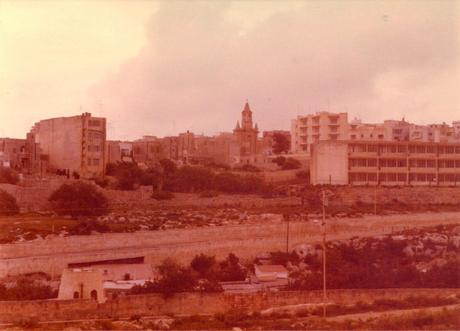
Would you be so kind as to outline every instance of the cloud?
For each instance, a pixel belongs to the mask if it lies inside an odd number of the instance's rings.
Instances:
[[[147,43],[141,52],[104,80],[92,87],[89,93],[92,102],[100,103],[113,128],[111,138],[136,138],[143,134],[170,135],[187,130],[209,133],[232,129],[240,114],[244,101],[248,97],[260,129],[289,128],[290,119],[299,114],[322,110],[348,111],[351,116],[360,116],[367,121],[378,121],[407,114],[406,119],[413,121],[448,121],[458,117],[459,100],[454,90],[459,83],[459,48],[458,3],[446,1],[430,2],[317,2],[295,2],[295,8],[286,7],[267,10],[272,2],[256,2],[251,4],[265,9],[263,18],[244,12],[248,7],[238,3],[204,2],[174,2],[163,2],[146,27]],[[253,24],[240,24],[255,17]]]

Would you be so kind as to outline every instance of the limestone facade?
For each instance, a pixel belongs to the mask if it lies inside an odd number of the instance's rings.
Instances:
[[[446,143],[440,143],[384,141],[380,142],[372,141],[347,141],[337,142],[330,141],[316,143],[312,149],[311,166],[311,184],[354,185],[402,185],[455,186],[460,185],[460,144]]]

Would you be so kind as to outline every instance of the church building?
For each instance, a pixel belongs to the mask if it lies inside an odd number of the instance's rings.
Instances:
[[[238,120],[236,126],[233,131],[234,137],[235,137],[240,149],[239,158],[239,164],[255,164],[262,161],[258,150],[258,132],[259,134],[257,123],[254,126],[252,116],[252,112],[247,101],[242,112],[241,126]]]

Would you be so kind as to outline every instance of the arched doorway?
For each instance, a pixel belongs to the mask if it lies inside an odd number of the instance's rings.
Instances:
[[[95,290],[93,290],[90,292],[90,296],[92,300],[97,300],[98,298],[97,291]]]
[[[79,299],[79,292],[77,291],[76,290],[73,294],[73,298],[75,299]]]

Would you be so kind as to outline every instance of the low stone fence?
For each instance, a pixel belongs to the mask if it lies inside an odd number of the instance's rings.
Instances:
[[[322,302],[322,291],[283,291],[277,292],[242,294],[202,293],[183,293],[177,294],[167,299],[160,295],[156,294],[129,296],[122,297],[99,304],[95,301],[85,300],[67,300],[63,301],[53,300],[21,301],[0,301],[0,323],[11,323],[25,317],[34,317],[41,321],[66,320],[100,318],[116,318],[129,317],[133,315],[148,315],[152,316],[190,314],[207,314],[224,313],[232,309],[239,309],[247,312],[260,310],[272,307]],[[460,295],[460,289],[383,289],[361,290],[328,290],[328,303],[347,304],[355,303],[360,301],[370,303],[378,299],[393,299],[400,300],[412,296],[435,297],[446,297],[452,295]]]

